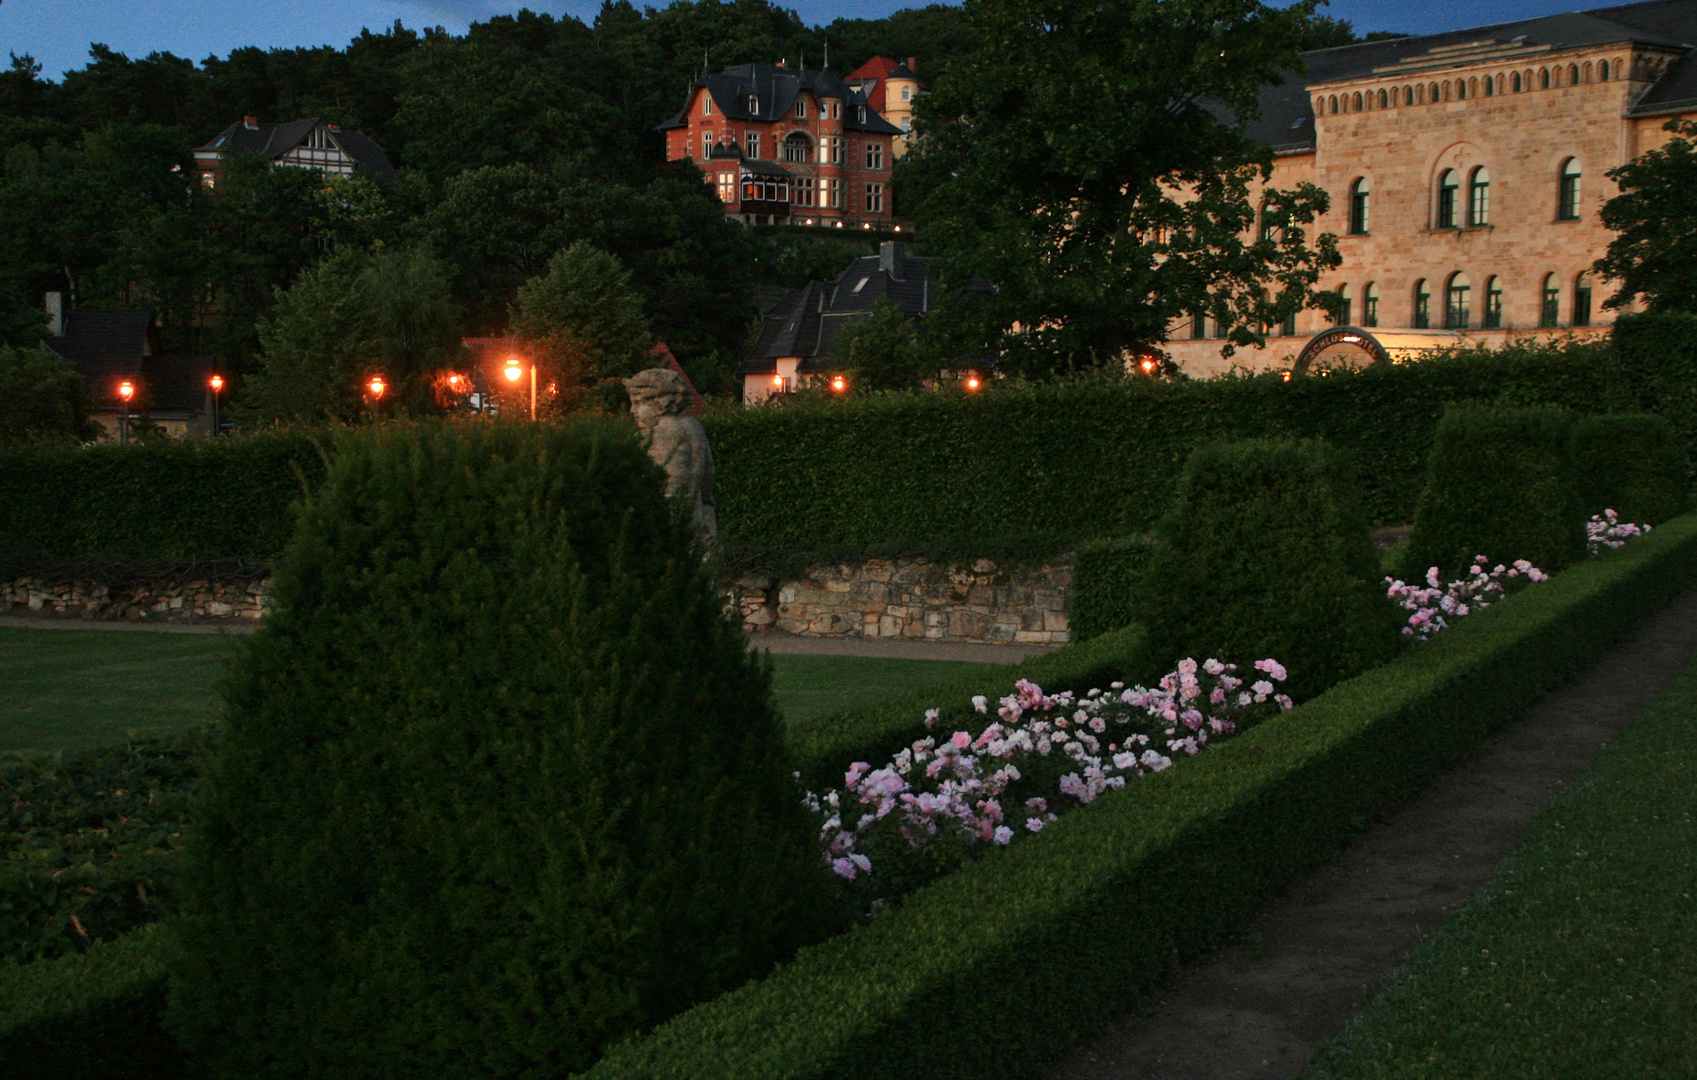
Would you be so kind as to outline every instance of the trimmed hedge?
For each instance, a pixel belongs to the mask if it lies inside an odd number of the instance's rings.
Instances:
[[[0,573],[8,574],[36,560],[65,561],[86,557],[154,563],[194,559],[269,559],[280,552],[294,527],[288,508],[324,476],[325,458],[313,436],[295,433],[220,439],[151,440],[126,446],[106,444],[83,448],[35,446],[0,450]]]
[[[0,1074],[11,1080],[180,1080],[200,1074],[159,1023],[165,1006],[168,958],[166,924],[156,922],[115,940],[96,944],[83,953],[24,965],[0,966]]]
[[[1103,539],[1081,545],[1075,556],[1072,582],[1069,624],[1074,640],[1082,641],[1130,624],[1136,619],[1137,605],[1136,591],[1153,550],[1153,540],[1145,536]]]
[[[1624,522],[1657,525],[1684,512],[1689,501],[1682,455],[1674,428],[1665,417],[1644,413],[1583,417],[1574,424],[1570,454],[1580,488],[1580,515],[1587,518],[1613,508]]]
[[[1435,426],[1448,403],[1562,406],[1584,414],[1608,410],[1614,370],[1590,351],[1550,349],[1495,358],[1477,353],[1285,383],[1276,375],[1211,380],[1083,379],[1059,384],[986,388],[981,394],[874,394],[836,401],[717,411],[704,418],[716,458],[718,514],[726,544],[787,551],[887,548],[972,547],[983,539],[1016,537],[1026,549],[1147,531],[1169,505],[1184,461],[1197,446],[1226,438],[1320,438],[1351,453],[1361,474],[1363,505],[1375,526],[1411,520]],[[297,468],[315,485],[326,467],[310,436],[287,433],[74,450],[31,448],[0,451],[0,571],[27,558],[163,561],[187,558],[274,559],[291,531],[288,506],[302,494]],[[1697,412],[1682,436],[1697,441]]]
[[[1428,477],[1399,563],[1404,580],[1422,580],[1428,568],[1436,565],[1447,580],[1461,575],[1480,553],[1496,564],[1524,558],[1544,571],[1554,573],[1585,554],[1585,534],[1576,475],[1569,456],[1575,418],[1568,412],[1546,409],[1451,408],[1440,423],[1428,465]]]
[[[1158,529],[1138,618],[1148,630],[1150,648],[1161,659],[1216,657],[1243,665],[1271,656],[1290,671],[1284,691],[1301,701],[1391,658],[1398,650],[1396,611],[1386,602],[1379,574],[1379,559],[1357,499],[1352,464],[1335,449],[1318,440],[1256,441],[1215,444],[1195,451],[1186,466],[1177,499]]]
[[[1697,579],[1697,516],[1689,516],[1470,618],[1434,640],[1160,777],[1140,781],[926,889],[858,931],[803,951],[791,965],[666,1023],[648,1038],[616,1047],[585,1076],[597,1080],[664,1077],[763,1080],[852,1077],[972,1077],[1024,1075],[1131,1008],[1183,957],[1196,955],[1246,924],[1267,896],[1336,849],[1375,815],[1395,805],[1635,629],[1645,616]]]
[[[1617,351],[1614,401],[1619,409],[1657,413],[1667,418],[1676,430],[1685,461],[1687,479],[1697,479],[1697,315],[1682,313],[1639,313],[1620,316],[1612,331]]]

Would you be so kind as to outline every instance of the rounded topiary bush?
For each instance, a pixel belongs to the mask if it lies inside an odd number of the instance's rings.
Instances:
[[[1585,536],[1569,449],[1574,422],[1572,415],[1561,410],[1472,407],[1450,407],[1439,422],[1428,461],[1427,482],[1417,503],[1413,527],[1396,565],[1406,580],[1423,579],[1429,567],[1437,566],[1446,579],[1458,577],[1481,553],[1495,564],[1524,559],[1551,573],[1584,556]]]
[[[1635,413],[1580,418],[1574,425],[1570,454],[1580,481],[1580,515],[1587,518],[1613,508],[1623,521],[1655,525],[1682,514],[1688,504],[1683,449],[1669,420],[1653,414]]]
[[[225,686],[222,747],[209,769],[184,887],[170,1021],[219,1077],[557,1077],[587,1067],[604,1046],[761,971],[824,929],[828,884],[784,754],[768,677],[709,585],[687,517],[662,497],[662,479],[625,426],[587,423],[563,427],[470,424],[357,431],[343,437],[324,485],[307,501],[276,576],[271,614],[241,650]]]
[[[1193,452],[1181,476],[1175,503],[1157,529],[1156,543],[1137,594],[1138,618],[1148,628],[1152,656],[1169,663],[1182,657],[1214,657],[1244,665],[1269,656],[1282,662],[1290,674],[1285,690],[1301,700],[1391,657],[1397,647],[1396,612],[1385,598],[1368,524],[1357,499],[1353,469],[1341,454],[1318,440],[1223,442]]]

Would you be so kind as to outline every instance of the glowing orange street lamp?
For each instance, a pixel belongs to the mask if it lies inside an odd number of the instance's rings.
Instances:
[[[209,380],[209,385],[212,392],[212,435],[217,436],[221,430],[219,420],[219,408],[221,392],[225,385],[225,381],[220,374],[214,373]]]
[[[968,391],[975,392],[979,390],[981,386],[981,382],[978,376],[974,373],[968,375],[965,384]]]
[[[118,394],[122,402],[120,416],[120,445],[127,443],[127,431],[128,407],[135,393],[135,386],[130,380],[126,379],[119,384]]]
[[[371,377],[367,385],[367,389],[374,399],[381,400],[387,389],[387,384],[380,375]]]
[[[845,391],[847,387],[847,382],[844,376],[839,374],[834,377],[831,382],[831,387],[834,392],[841,393]]]
[[[517,356],[509,356],[503,373],[509,382],[517,383],[524,374],[524,368]],[[536,366],[532,362],[529,366],[530,382],[530,419],[535,422],[536,416]]]

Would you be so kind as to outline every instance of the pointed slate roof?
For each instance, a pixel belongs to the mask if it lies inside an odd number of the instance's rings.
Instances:
[[[899,135],[901,130],[883,118],[859,91],[848,88],[840,78],[828,69],[818,70],[793,69],[786,66],[746,64],[728,68],[718,73],[704,72],[693,81],[684,108],[655,130],[664,131],[687,126],[687,113],[696,89],[705,87],[711,95],[717,115],[733,120],[773,122],[787,116],[797,97],[806,89],[821,99],[835,98],[844,101],[843,125],[845,130]],[[859,119],[858,107],[867,107],[866,120]]]
[[[195,148],[196,154],[209,154],[230,150],[256,153],[274,161],[301,145],[313,131],[322,125],[318,117],[277,124],[258,124],[250,128],[244,120],[232,123],[205,145]],[[395,169],[383,149],[373,140],[361,133],[323,124],[330,140],[361,165],[373,172],[384,185],[393,185],[397,179]]]

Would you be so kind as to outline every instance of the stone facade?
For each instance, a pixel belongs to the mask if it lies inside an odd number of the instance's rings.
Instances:
[[[960,564],[935,563],[921,557],[813,565],[797,580],[782,580],[770,573],[746,573],[734,583],[731,599],[751,632],[779,632],[800,635],[962,642],[1060,644],[1069,641],[1068,609],[1072,570],[1070,557],[1029,569],[1003,570],[988,558]]]
[[[115,586],[90,580],[69,580],[50,583],[26,576],[0,586],[0,611],[16,614],[57,615],[87,619],[147,621],[257,621],[266,611],[271,583],[269,577],[246,580],[178,580]]]
[[[1399,54],[1356,63],[1326,55],[1380,48],[1359,45],[1312,55],[1312,65],[1332,75],[1307,82],[1308,105],[1289,127],[1313,126],[1310,146],[1276,149],[1272,186],[1284,189],[1311,182],[1330,194],[1330,210],[1311,230],[1336,234],[1344,264],[1321,280],[1320,288],[1345,290],[1352,325],[1415,329],[1417,298],[1425,284],[1430,329],[1445,329],[1450,284],[1466,282],[1468,317],[1456,330],[1492,348],[1526,336],[1602,333],[1615,316],[1601,307],[1611,291],[1593,275],[1587,304],[1582,277],[1614,236],[1600,221],[1601,207],[1618,190],[1605,173],[1671,138],[1660,128],[1672,116],[1697,114],[1697,108],[1657,107],[1646,96],[1686,50],[1674,44],[1630,39],[1576,46],[1539,38],[1546,20],[1478,30],[1474,41],[1449,34],[1397,47]],[[1323,312],[1303,311],[1292,335],[1271,336],[1265,349],[1240,349],[1229,360],[1220,357],[1221,340],[1195,339],[1189,322],[1173,326],[1166,348],[1187,374],[1206,377],[1237,367],[1253,370],[1288,369],[1310,336],[1333,324]],[[1577,204],[1564,206],[1561,187],[1565,171],[1578,172]],[[1352,196],[1360,184],[1367,192],[1365,224],[1352,217]],[[1494,287],[1500,291],[1500,318],[1486,320],[1487,298]],[[1475,177],[1485,178],[1482,213],[1472,214]],[[1556,294],[1555,319],[1546,316],[1546,288]],[[1446,173],[1455,182],[1454,194],[1444,194]]]

